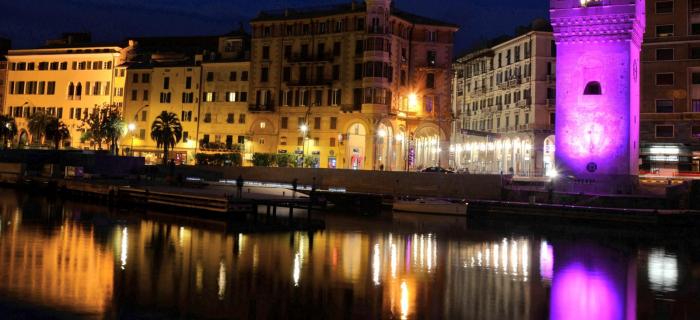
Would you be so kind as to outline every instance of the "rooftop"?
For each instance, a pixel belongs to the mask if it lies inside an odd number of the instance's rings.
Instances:
[[[365,3],[344,3],[340,4],[334,4],[330,5],[272,10],[261,11],[251,22],[273,21],[299,19],[308,19],[324,17],[333,15],[366,12],[366,7]],[[415,24],[439,26],[458,28],[458,25],[423,16],[416,15],[392,6],[391,11],[394,16]]]

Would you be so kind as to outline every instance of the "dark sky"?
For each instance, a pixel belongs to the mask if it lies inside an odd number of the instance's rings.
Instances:
[[[245,23],[262,9],[275,9],[287,7],[314,6],[347,1],[295,0],[0,0],[0,36],[12,39],[14,48],[36,47],[42,45],[46,39],[57,38],[60,33],[67,31],[76,32],[91,31],[96,42],[118,41],[131,36],[180,35],[196,35],[219,34],[238,28],[239,22]],[[548,0],[397,0],[396,5],[407,11],[455,23],[461,26],[456,45],[456,51],[460,51],[480,40],[512,33],[517,25],[528,24],[534,18],[547,17]]]

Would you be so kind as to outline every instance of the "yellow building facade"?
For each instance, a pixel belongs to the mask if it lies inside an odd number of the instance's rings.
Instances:
[[[3,112],[14,117],[18,127],[18,144],[27,145],[38,138],[31,135],[28,128],[28,119],[38,110],[57,117],[67,125],[71,137],[62,143],[64,147],[83,148],[92,148],[88,143],[81,143],[81,129],[84,119],[97,108],[116,103],[119,99],[115,98],[123,93],[123,88],[114,86],[116,76],[115,67],[121,63],[121,47],[113,45],[89,45],[85,44],[75,45],[55,45],[37,49],[9,50],[7,57],[7,72],[4,91],[5,105]]]
[[[313,166],[325,168],[406,170],[446,164],[452,114],[450,108],[450,85],[454,25],[406,13],[395,7],[387,0],[335,5],[321,8],[298,8],[281,11],[263,11],[252,22],[251,73],[251,112],[279,118],[279,135],[277,152],[314,157]]]

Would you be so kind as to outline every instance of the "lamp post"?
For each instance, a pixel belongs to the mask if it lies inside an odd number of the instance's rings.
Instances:
[[[301,131],[303,139],[302,142],[303,142],[302,147],[302,169],[305,165],[305,153],[307,137],[307,134],[309,130],[308,126],[306,123],[302,123],[304,124],[301,124],[299,130]]]
[[[131,143],[130,152],[130,156],[133,157],[134,153],[133,149],[134,145],[134,132],[136,128],[136,125],[133,123],[129,123],[128,126],[128,130],[131,136]]]

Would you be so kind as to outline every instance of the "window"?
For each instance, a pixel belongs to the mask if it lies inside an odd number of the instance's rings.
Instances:
[[[193,103],[194,101],[194,93],[192,92],[183,92],[182,95],[182,103]]]
[[[361,80],[362,78],[362,71],[363,69],[362,64],[358,63],[356,64],[355,65],[354,80]]]
[[[268,46],[263,46],[262,51],[262,59],[267,60],[271,59],[270,58],[270,47]]]
[[[427,31],[426,34],[426,40],[429,42],[436,42],[437,40],[437,32],[435,31]]]
[[[700,59],[700,47],[691,47],[690,50],[690,59]]]
[[[435,88],[435,74],[431,73],[428,73],[426,79],[426,88],[433,89]]]
[[[335,82],[336,81],[340,80],[340,66],[338,65],[333,65],[332,70],[332,78]]]
[[[315,117],[314,120],[314,129],[318,130],[319,129],[321,128],[321,118],[319,117]]]
[[[268,82],[269,78],[269,68],[265,67],[264,67],[262,68],[261,69],[261,82]]]
[[[146,121],[147,117],[147,111],[143,110],[141,113],[141,121],[144,122]]]
[[[691,35],[700,35],[700,23],[694,23],[692,24],[691,25]]]
[[[241,74],[241,81],[248,81],[248,71],[242,71]]]
[[[335,147],[336,145],[336,138],[332,138],[334,137],[330,138],[329,145],[331,147]]]
[[[700,99],[693,99],[691,102],[691,112],[700,112]]]
[[[131,93],[131,99],[132,101],[136,101],[138,98],[138,90],[132,90]]]
[[[436,60],[437,56],[436,51],[430,50],[427,53],[427,64],[430,66],[435,66],[437,61]]]
[[[341,43],[339,42],[334,42],[333,47],[333,56],[335,56],[337,57],[341,55]]]
[[[246,115],[244,114],[240,114],[239,117],[239,124],[245,124],[246,120]]]
[[[236,92],[227,92],[225,97],[225,101],[228,102],[235,102],[236,100]]]
[[[700,139],[700,125],[693,125],[691,128],[691,137],[693,138]]]
[[[165,77],[163,80],[163,88],[164,90],[168,90],[169,89],[170,79],[169,77]]]
[[[204,118],[204,122],[207,123],[211,123],[212,119],[211,118],[211,113],[205,113]]]
[[[673,60],[674,58],[674,49],[670,48],[665,48],[661,49],[657,49],[656,52],[656,60]]]
[[[584,95],[601,95],[602,93],[602,89],[600,83],[596,81],[592,81],[588,83],[587,84],[584,90]]]
[[[673,11],[673,1],[659,1],[657,2],[656,3],[656,13],[659,14],[672,13]]]
[[[667,37],[674,36],[674,25],[657,25],[656,28],[656,36],[659,37]]]
[[[139,74],[133,74],[132,77],[132,83],[138,83],[139,81]]]
[[[330,129],[332,130],[336,130],[337,128],[337,117],[331,117],[330,120]]]
[[[214,73],[212,72],[207,72],[206,79],[207,82],[212,82],[214,79]]]
[[[149,92],[148,90],[144,90],[143,92],[142,99],[143,101],[147,101],[149,98]]]
[[[283,72],[283,81],[289,82],[290,80],[291,82],[291,67],[284,67]]]
[[[356,40],[355,49],[355,54],[358,55],[362,55],[364,51],[364,41],[362,40]]]
[[[674,83],[674,74],[672,73],[659,73],[657,74],[656,75],[656,84],[657,86],[666,85],[673,85]]]
[[[150,81],[150,75],[148,74],[142,74],[141,82],[144,83],[149,83]]]
[[[170,103],[171,101],[171,93],[167,92],[161,92],[160,95],[160,103]]]
[[[281,123],[280,125],[282,129],[288,129],[288,117],[281,117]]]
[[[231,71],[229,75],[229,81],[237,81],[237,72],[235,71]]]
[[[700,85],[700,72],[693,72],[691,76],[691,83],[694,85]]]
[[[54,95],[55,93],[56,82],[54,81],[49,81],[47,84],[47,91],[46,89],[47,95]],[[97,82],[96,85],[98,84]]]
[[[189,77],[186,77],[185,89],[191,89],[192,85],[192,77],[188,76]]]
[[[216,92],[205,92],[203,98],[204,102],[212,102],[216,101]]]
[[[673,113],[673,101],[671,100],[656,100],[656,112],[659,113]]]
[[[673,125],[657,125],[655,129],[657,138],[673,138],[675,134]]]

